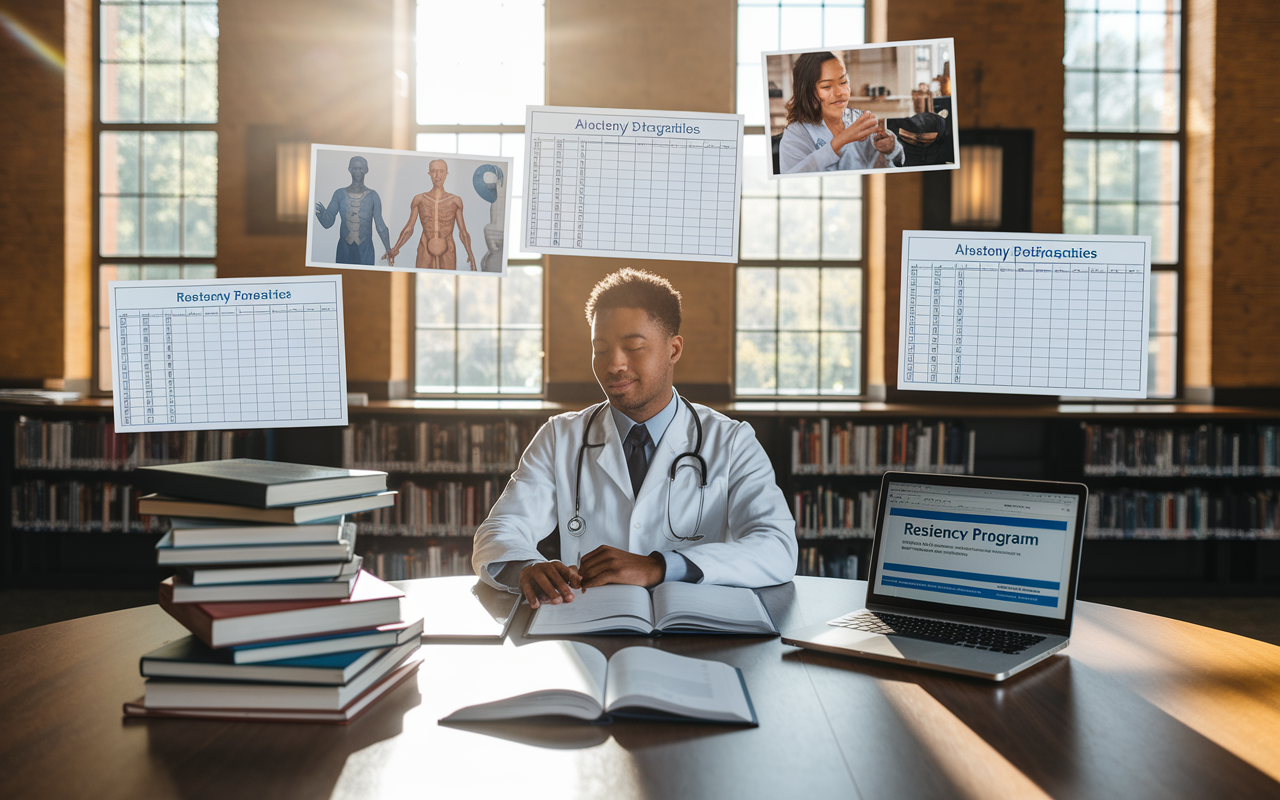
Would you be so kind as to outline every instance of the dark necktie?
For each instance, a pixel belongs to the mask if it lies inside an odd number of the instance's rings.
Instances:
[[[638,424],[633,426],[629,433],[625,443],[627,447],[627,464],[629,475],[633,490],[633,496],[637,496],[646,474],[648,465],[646,455],[646,448],[651,441],[645,424]]]

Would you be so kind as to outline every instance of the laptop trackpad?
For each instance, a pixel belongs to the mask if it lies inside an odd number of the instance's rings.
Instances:
[[[839,649],[865,652],[880,657],[900,659],[905,657],[890,638],[882,634],[854,630],[840,626],[830,626],[811,638],[807,637],[808,641],[820,649],[829,647]]]

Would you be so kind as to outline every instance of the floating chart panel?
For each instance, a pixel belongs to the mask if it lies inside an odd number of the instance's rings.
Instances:
[[[742,164],[743,119],[741,115],[555,107],[528,107],[525,168],[528,205],[524,213],[522,242],[524,251],[594,256],[736,263]]]
[[[347,425],[345,358],[341,275],[228,280],[122,281],[109,283],[115,426],[118,432],[262,428]]]
[[[1146,397],[1151,238],[1143,236],[1084,236],[904,231],[898,369],[899,389],[1128,398]]]

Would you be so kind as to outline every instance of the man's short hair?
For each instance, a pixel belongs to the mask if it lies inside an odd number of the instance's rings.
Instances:
[[[624,268],[605,277],[595,285],[586,303],[585,312],[588,323],[592,325],[598,312],[610,309],[625,308],[638,308],[643,310],[671,336],[679,335],[682,314],[681,309],[681,295],[665,278],[643,270]]]

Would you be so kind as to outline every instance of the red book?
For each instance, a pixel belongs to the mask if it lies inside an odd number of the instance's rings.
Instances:
[[[159,605],[207,645],[214,648],[255,642],[298,638],[371,628],[401,621],[400,600],[405,594],[362,569],[350,597],[339,599],[296,601],[197,603],[177,604],[173,603],[173,577],[160,583]]]

